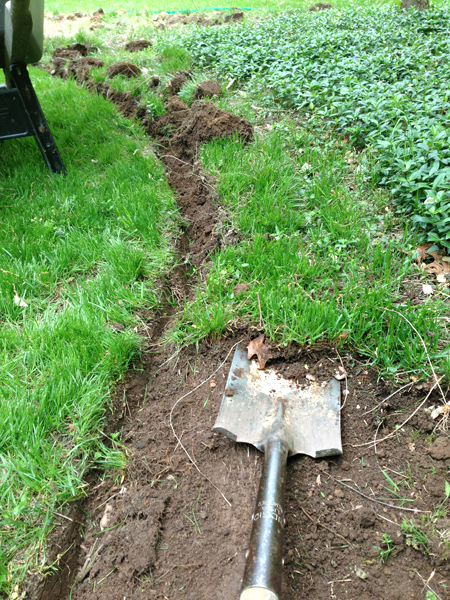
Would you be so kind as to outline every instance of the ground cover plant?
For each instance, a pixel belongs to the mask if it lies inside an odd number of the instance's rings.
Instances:
[[[331,10],[308,14],[294,11],[264,21],[255,27],[247,25],[235,28],[205,29],[187,37],[184,43],[200,67],[212,67],[224,76],[250,82],[256,87],[269,90],[286,105],[302,111],[306,118],[315,123],[324,122],[348,136],[357,147],[371,147],[376,154],[375,172],[379,184],[389,186],[394,201],[406,219],[424,232],[427,241],[450,247],[450,164],[448,128],[450,91],[447,82],[447,59],[449,51],[450,12],[448,8],[420,11],[399,12],[398,7],[383,6],[375,8]]]
[[[33,140],[9,141],[3,144],[0,185],[1,237],[0,282],[0,471],[1,475],[0,560],[0,593],[8,591],[21,580],[27,570],[45,565],[45,536],[52,527],[57,507],[84,494],[86,472],[93,468],[120,468],[125,464],[122,449],[103,432],[111,386],[126,371],[140,352],[141,340],[133,329],[139,322],[134,315],[144,305],[147,310],[158,305],[160,293],[155,282],[171,261],[171,232],[176,223],[175,206],[163,172],[138,126],[122,118],[106,100],[91,96],[73,83],[64,83],[34,69],[31,74],[69,173],[66,177],[50,176]]]
[[[236,8],[233,4],[216,2],[212,0],[153,0],[144,2],[140,0],[130,0],[125,6],[122,0],[110,0],[101,7],[107,12],[115,14],[117,10],[147,16],[164,11],[178,11],[187,12],[225,10]],[[294,8],[307,9],[315,3],[309,0],[250,0],[239,4],[245,9],[282,10]],[[87,0],[81,0],[75,3],[71,0],[47,0],[45,5],[48,12],[54,14],[65,14],[80,11],[93,12],[97,7]],[[337,8],[348,6],[348,0],[335,0],[332,5]],[[375,1],[371,4],[393,4],[394,0]],[[361,0],[354,0],[350,3],[355,6],[362,6],[366,4]]]

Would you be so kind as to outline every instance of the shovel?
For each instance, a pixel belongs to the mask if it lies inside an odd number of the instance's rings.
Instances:
[[[240,600],[279,600],[282,586],[282,558],[283,532],[285,524],[284,507],[284,491],[286,475],[286,464],[288,455],[303,454],[318,458],[342,454],[340,430],[340,383],[333,377],[326,385],[314,384],[303,388],[283,378],[272,369],[260,370],[256,361],[248,360],[245,349],[238,344],[235,352],[220,410],[213,429],[236,441],[252,444],[266,455],[254,513],[252,517],[252,529]]]

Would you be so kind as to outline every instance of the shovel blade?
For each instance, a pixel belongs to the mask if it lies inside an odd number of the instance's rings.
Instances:
[[[282,377],[272,368],[260,370],[256,361],[248,360],[245,348],[238,344],[235,352],[220,410],[213,429],[238,442],[250,443],[263,452],[268,438],[278,432],[281,426],[283,438],[288,442],[290,455],[303,454],[316,458],[342,454],[342,448],[340,428],[340,384],[334,377],[325,385],[315,384],[307,386],[300,386]]]

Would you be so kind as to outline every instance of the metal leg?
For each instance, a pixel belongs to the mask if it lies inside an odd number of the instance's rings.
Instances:
[[[40,105],[32,84],[25,64],[15,64],[10,66],[9,72],[12,84],[17,90],[31,125],[32,131],[43,157],[49,169],[55,173],[60,173],[65,174],[67,171],[63,162]]]

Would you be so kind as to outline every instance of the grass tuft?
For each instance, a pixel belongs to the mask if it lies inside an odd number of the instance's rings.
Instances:
[[[126,462],[118,441],[108,441],[102,432],[112,387],[139,355],[141,341],[134,330],[136,310],[158,306],[160,295],[156,282],[172,261],[171,239],[177,220],[175,204],[161,165],[157,162],[139,125],[122,119],[110,103],[77,87],[74,82],[55,80],[43,72],[32,68],[31,77],[69,173],[64,177],[50,175],[32,138],[3,142],[0,185],[0,356],[0,501],[3,509],[0,519],[0,593],[8,593],[30,569],[43,568],[45,536],[53,525],[54,512],[60,505],[84,494],[84,477],[89,468],[121,469]],[[125,327],[119,332],[110,326],[116,321]]]

